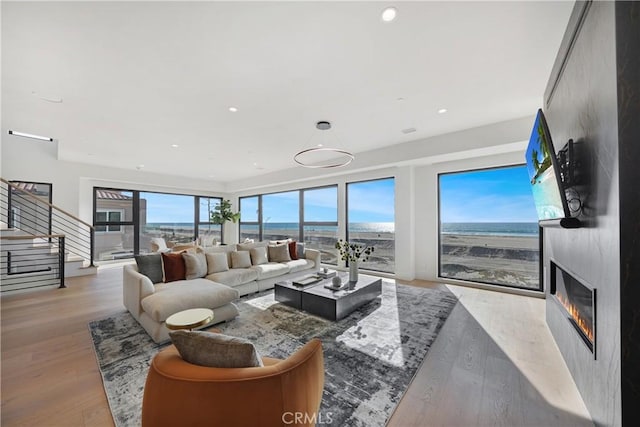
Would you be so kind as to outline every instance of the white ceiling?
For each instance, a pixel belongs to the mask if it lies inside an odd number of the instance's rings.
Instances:
[[[380,15],[387,2],[323,2],[63,3],[2,2],[2,138],[7,138],[8,129],[50,136],[58,140],[60,159],[132,169],[144,163],[144,170],[227,182],[294,167],[293,154],[321,143],[357,153],[432,136],[534,114],[542,103],[542,95],[574,2],[397,2],[398,18],[392,23],[381,22]],[[316,120],[331,120],[334,129],[323,133],[314,128]],[[416,128],[415,133],[403,134],[405,128]],[[240,111],[231,114],[229,106],[236,106]],[[449,110],[444,114],[436,113],[441,107]]]

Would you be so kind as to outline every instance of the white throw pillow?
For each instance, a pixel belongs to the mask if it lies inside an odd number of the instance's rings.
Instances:
[[[231,253],[232,267],[233,269],[240,268],[247,268],[251,267],[251,259],[249,251],[235,251]]]
[[[258,265],[265,264],[268,262],[267,253],[267,248],[265,247],[258,247],[250,249],[250,251],[251,261],[253,265]]]
[[[289,252],[288,244],[284,244],[282,245],[268,246],[268,256],[270,262],[286,262],[291,261],[291,258]]]
[[[227,271],[229,270],[228,262],[226,253],[206,253],[207,267],[207,274],[212,274]]]

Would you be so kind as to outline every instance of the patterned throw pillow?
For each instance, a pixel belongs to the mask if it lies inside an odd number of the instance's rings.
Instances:
[[[144,275],[150,279],[152,283],[161,283],[163,280],[163,274],[161,254],[159,253],[153,253],[155,254],[143,255],[136,255],[135,258],[139,272]]]
[[[204,253],[200,252],[192,252],[194,253],[183,252],[182,254],[185,264],[185,268],[186,272],[185,276],[187,280],[195,279],[196,278],[201,278],[207,275],[207,261]]]
[[[192,331],[181,330],[168,333],[183,360],[196,365],[209,367],[230,368],[262,367],[263,363],[261,357],[252,342],[241,338],[203,331]]]
[[[231,253],[232,269],[241,268],[247,268],[251,267],[251,260],[249,251],[235,251]]]
[[[184,280],[186,277],[186,268],[184,260],[181,253],[161,253],[164,273],[164,282],[170,282],[180,280]]]

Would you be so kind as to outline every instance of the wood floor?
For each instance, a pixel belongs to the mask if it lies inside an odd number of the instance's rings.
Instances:
[[[388,426],[472,426],[476,425],[545,426],[593,425],[564,363],[544,321],[544,300],[454,286],[448,286],[460,299],[444,326],[421,368],[390,421]],[[1,297],[1,387],[1,426],[113,426],[87,327],[88,322],[122,311],[121,267],[100,269],[97,277],[68,279],[68,289],[39,291],[34,293]],[[413,282],[420,287],[443,286],[422,282]]]

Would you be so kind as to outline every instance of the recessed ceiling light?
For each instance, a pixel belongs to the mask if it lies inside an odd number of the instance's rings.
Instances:
[[[446,108],[442,108],[437,111],[440,114],[446,113],[448,110]]]
[[[228,108],[230,112],[236,112],[239,110],[237,109],[239,108],[235,107],[232,106]]]
[[[398,97],[396,100],[400,102],[406,100],[402,97]]]
[[[390,22],[394,20],[396,18],[397,14],[397,9],[394,7],[386,7],[382,12],[381,17],[384,22]]]
[[[180,146],[177,144],[171,144],[171,147],[173,148],[177,148]]]
[[[10,130],[8,130],[8,134],[16,136],[29,138],[34,139],[51,142],[53,142],[53,138],[32,134],[21,132]]]
[[[136,169],[139,170],[143,169],[145,166],[144,164],[140,164],[136,166]]]
[[[321,143],[317,144],[317,147],[323,147],[323,145],[324,144]]]
[[[402,133],[407,134],[411,133],[416,132],[416,129],[414,128],[407,128],[402,130]]]
[[[253,166],[258,166],[258,164],[259,163],[255,162],[254,161]]]

